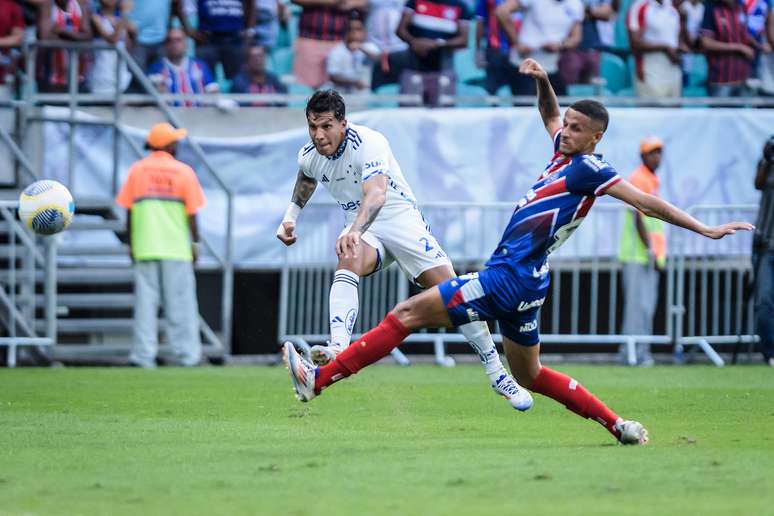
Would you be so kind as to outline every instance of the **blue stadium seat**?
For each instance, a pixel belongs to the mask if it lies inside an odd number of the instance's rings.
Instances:
[[[391,96],[398,95],[400,86],[396,83],[392,83],[388,84],[384,84],[378,87],[374,92],[374,97],[369,104],[373,107],[398,107],[399,103],[395,101],[386,101],[378,97],[381,95],[389,95]]]
[[[475,50],[468,48],[455,51],[454,56],[454,69],[459,83],[466,83],[483,82],[485,75],[485,71],[478,68],[475,63]]]
[[[289,46],[284,48],[278,48],[273,51],[271,57],[271,70],[276,74],[281,76],[292,74],[293,62],[293,50]]]
[[[588,84],[571,84],[567,86],[567,95],[574,97],[591,97],[596,95],[596,89],[594,85]]]
[[[474,99],[456,103],[459,106],[474,106],[481,105],[488,94],[484,88],[480,86],[464,83],[458,81],[456,85],[456,96],[471,97]]]
[[[606,88],[614,94],[631,84],[631,79],[625,61],[616,55],[605,52],[601,52],[600,74],[606,81]]]
[[[706,58],[703,54],[691,54],[691,66],[688,77],[688,87],[702,87],[706,85],[708,74],[708,64]]]
[[[629,8],[633,2],[633,0],[623,0],[621,1],[614,28],[614,44],[616,48],[623,49],[628,49],[630,48],[626,21]]]

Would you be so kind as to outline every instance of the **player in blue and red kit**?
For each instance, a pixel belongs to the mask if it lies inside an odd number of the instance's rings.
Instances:
[[[608,114],[603,105],[593,100],[584,100],[569,106],[562,120],[555,94],[542,67],[535,60],[527,59],[520,65],[520,72],[536,79],[539,110],[546,129],[553,139],[555,154],[535,184],[519,202],[496,250],[481,272],[452,279],[398,304],[377,327],[369,331],[326,366],[316,368],[297,353],[290,342],[285,344],[283,351],[298,398],[308,402],[331,384],[384,357],[413,331],[423,328],[458,326],[476,320],[498,320],[503,337],[503,344],[512,373],[520,384],[535,392],[551,397],[582,417],[596,420],[623,444],[645,444],[648,439],[647,430],[637,421],[625,421],[574,379],[541,365],[539,355],[538,315],[549,285],[547,256],[566,240],[580,224],[598,196],[608,194],[625,202],[643,213],[714,239],[753,228],[748,222],[734,222],[715,227],[709,227],[657,197],[642,192],[620,177],[614,168],[593,152],[608,126]]]

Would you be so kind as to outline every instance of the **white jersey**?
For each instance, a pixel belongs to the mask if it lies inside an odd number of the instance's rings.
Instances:
[[[349,124],[346,133],[344,142],[333,156],[325,156],[319,153],[311,142],[302,147],[298,154],[299,168],[305,175],[322,183],[344,211],[347,223],[353,222],[362,200],[362,184],[375,175],[383,174],[389,177],[385,203],[377,216],[376,220],[393,216],[398,212],[416,207],[415,197],[404,177],[385,137],[380,133],[364,126]]]

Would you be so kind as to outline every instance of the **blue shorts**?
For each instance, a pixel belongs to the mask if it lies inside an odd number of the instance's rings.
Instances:
[[[532,346],[539,343],[539,311],[544,302],[549,283],[548,268],[539,269],[525,266],[520,268],[500,267],[487,268],[478,273],[467,274],[446,281],[438,286],[452,323],[457,326],[476,321],[498,321],[502,335],[523,346]]]

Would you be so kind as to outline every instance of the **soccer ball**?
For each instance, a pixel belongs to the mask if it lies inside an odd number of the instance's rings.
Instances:
[[[51,180],[40,180],[31,184],[20,194],[18,211],[19,217],[23,224],[36,233],[43,235],[52,235],[65,229],[71,222],[75,207],[72,196],[67,188],[59,182]]]

